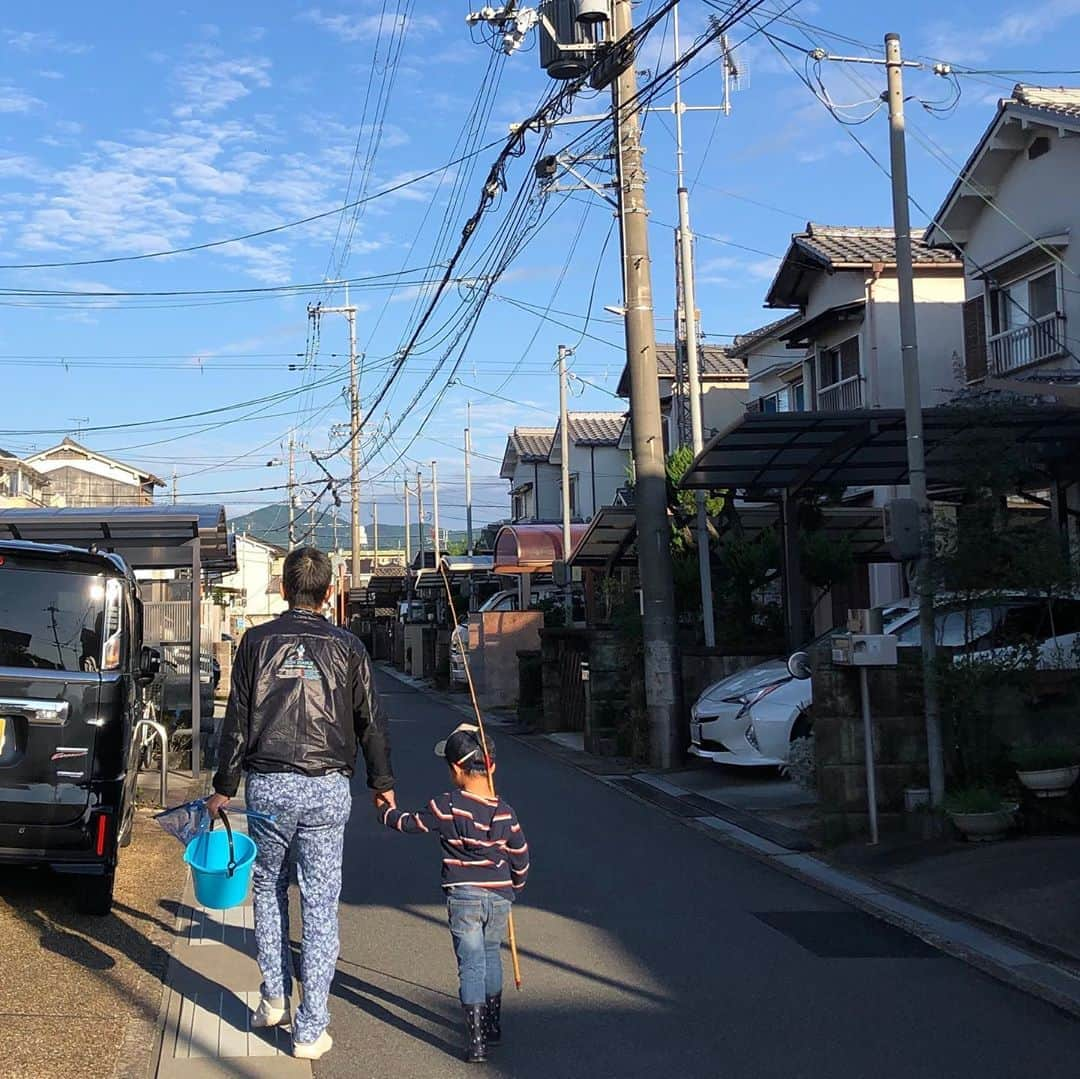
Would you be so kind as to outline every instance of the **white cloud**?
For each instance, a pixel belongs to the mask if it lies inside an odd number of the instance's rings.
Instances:
[[[196,61],[182,65],[175,74],[186,100],[174,109],[174,115],[180,118],[212,114],[251,94],[254,89],[264,89],[271,85],[270,72],[271,64],[269,59],[261,57],[227,59],[209,51]]]
[[[25,91],[10,84],[0,84],[0,113],[25,113],[30,111],[34,108],[43,105],[42,101]]]
[[[985,21],[977,28],[962,28],[951,22],[945,21],[929,24],[927,52],[947,60],[957,62],[977,62],[986,60],[996,49],[1038,42],[1070,20],[1080,15],[1080,0],[1044,0],[1005,10],[993,19]]]
[[[91,45],[78,42],[64,40],[52,31],[16,31],[8,29],[4,31],[9,47],[23,53],[48,52],[71,55],[80,55],[91,51]]]
[[[316,7],[300,13],[298,18],[331,33],[343,42],[350,43],[375,39],[381,34],[393,32],[434,31],[440,28],[439,20],[431,16],[421,15],[407,16],[343,14],[328,14]]]
[[[64,74],[58,71],[49,69],[44,69],[37,72],[39,77],[51,80],[62,80],[65,78]]]

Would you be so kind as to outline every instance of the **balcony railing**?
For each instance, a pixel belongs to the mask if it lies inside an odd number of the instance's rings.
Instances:
[[[817,393],[817,404],[818,410],[827,412],[855,410],[861,408],[863,404],[862,384],[863,380],[861,376],[853,376],[832,385],[820,388]]]
[[[1025,325],[990,337],[991,366],[994,374],[1001,375],[1056,357],[1065,351],[1065,317],[1057,312],[1037,319]]]

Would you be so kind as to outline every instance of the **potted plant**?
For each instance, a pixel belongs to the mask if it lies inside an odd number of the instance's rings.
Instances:
[[[1064,797],[1080,775],[1080,749],[1066,745],[1047,745],[1015,748],[1012,754],[1012,761],[1016,768],[1018,778],[1023,786],[1040,798]]]
[[[987,787],[966,787],[952,792],[946,800],[946,812],[953,823],[969,842],[983,842],[1001,839],[1012,825],[1017,806],[1015,802],[1006,802],[994,789]]]

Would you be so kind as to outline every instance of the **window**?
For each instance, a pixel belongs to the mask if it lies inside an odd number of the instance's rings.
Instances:
[[[22,566],[7,558],[0,572],[3,576],[0,591],[0,666],[75,671],[96,671],[101,666],[104,624],[106,613],[106,586],[104,577],[55,569],[47,570]]]
[[[579,482],[577,474],[572,474],[569,479],[570,487],[570,508],[571,516],[575,517],[579,516],[579,505],[578,501],[579,489]]]
[[[996,335],[1028,325],[1042,318],[1053,315],[1058,309],[1058,289],[1056,268],[1042,271],[1036,275],[991,290],[991,334]]]
[[[783,413],[805,410],[804,401],[804,385],[801,381],[767,396],[760,398],[760,411],[767,413]]]
[[[848,339],[838,346],[819,351],[819,384],[823,388],[857,377],[860,373],[859,350],[859,340],[857,336]]]

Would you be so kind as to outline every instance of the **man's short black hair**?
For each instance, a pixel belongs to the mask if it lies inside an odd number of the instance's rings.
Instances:
[[[332,563],[327,555],[315,547],[296,548],[288,554],[284,562],[282,581],[286,600],[292,607],[322,608],[333,579]]]

